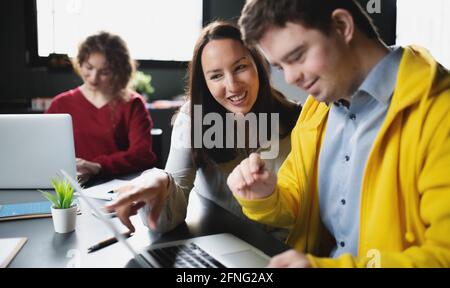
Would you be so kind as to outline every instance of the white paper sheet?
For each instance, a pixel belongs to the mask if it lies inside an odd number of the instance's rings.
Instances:
[[[0,268],[6,268],[25,243],[27,240],[27,238],[23,237],[19,238],[4,238],[0,239]]]
[[[88,197],[97,199],[108,200],[112,200],[116,197],[116,193],[111,192],[123,186],[125,186],[131,181],[122,180],[118,179],[114,179],[105,183],[94,186],[83,190]]]

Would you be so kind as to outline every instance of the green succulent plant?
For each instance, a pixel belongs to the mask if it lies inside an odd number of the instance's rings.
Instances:
[[[72,207],[74,203],[73,199],[74,189],[66,179],[51,178],[51,184],[55,191],[55,194],[45,191],[39,190],[43,195],[47,199],[53,204],[53,208],[58,209],[66,209]]]

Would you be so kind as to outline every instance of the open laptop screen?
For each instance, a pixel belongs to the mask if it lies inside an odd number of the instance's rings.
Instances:
[[[72,123],[71,116],[67,114],[6,114],[0,116],[0,188],[24,189],[45,188],[51,188],[50,177],[56,177],[59,173],[60,169],[67,171],[71,176],[76,177],[76,165]]]

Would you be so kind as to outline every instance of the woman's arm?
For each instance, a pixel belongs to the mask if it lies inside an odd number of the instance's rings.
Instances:
[[[136,214],[138,210],[144,223],[153,230],[161,233],[172,229],[184,221],[186,216],[188,200],[190,191],[192,189],[196,171],[191,159],[191,152],[188,145],[190,142],[190,132],[189,117],[181,112],[176,119],[172,135],[171,147],[166,167],[166,171],[154,168],[144,172],[129,185],[118,190],[120,193],[116,200],[107,205],[107,209],[110,211],[116,210],[119,218],[131,230],[135,230],[129,219],[130,216]]]
[[[187,106],[185,105],[178,114],[174,123],[172,133],[170,150],[165,169],[170,178],[168,191],[168,195],[166,203],[161,211],[155,230],[159,232],[164,232],[174,228],[185,220],[190,190],[193,188],[196,173],[196,169],[192,160],[190,145],[190,118],[186,111]],[[146,216],[150,212],[148,206],[146,206]]]

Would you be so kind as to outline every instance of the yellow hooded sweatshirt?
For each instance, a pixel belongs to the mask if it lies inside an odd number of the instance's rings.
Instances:
[[[388,112],[377,136],[367,161],[361,188],[359,248],[357,257],[345,254],[335,259],[327,257],[335,243],[320,220],[318,192],[318,163],[320,148],[325,132],[329,107],[308,97],[292,135],[292,151],[278,172],[278,182],[273,194],[265,199],[249,200],[235,196],[242,206],[245,214],[251,219],[271,225],[292,228],[287,243],[300,252],[306,253],[313,267],[450,267],[450,73],[441,66],[423,49],[416,47],[406,47],[400,64],[396,86]]]

